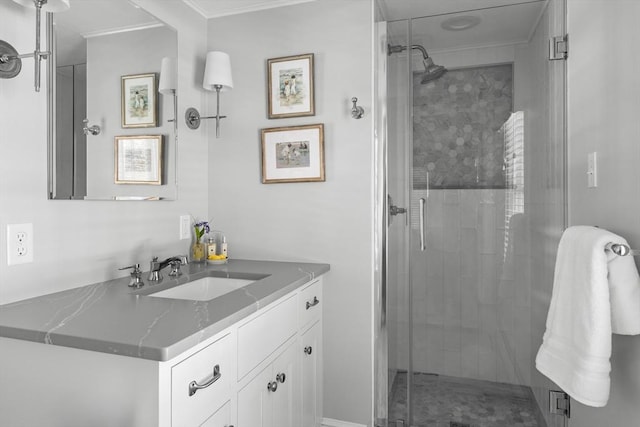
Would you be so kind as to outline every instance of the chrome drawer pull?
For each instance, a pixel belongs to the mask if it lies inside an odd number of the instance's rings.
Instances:
[[[306,302],[306,308],[307,310],[319,304],[320,302],[316,296],[315,295],[312,302]]]
[[[272,381],[274,382],[269,382],[267,386],[268,391],[274,392],[276,391],[278,386],[276,381]]]
[[[189,396],[193,396],[198,390],[206,388],[210,386],[220,379],[222,375],[220,372],[220,368],[219,365],[215,365],[213,371],[213,376],[210,380],[205,383],[201,385],[196,382],[197,381],[192,381],[189,385]]]
[[[308,355],[311,355],[312,353],[312,347],[310,346],[308,346],[304,348],[304,353]]]
[[[286,378],[286,374],[285,373],[281,373],[276,376],[276,381],[280,383],[285,383]]]

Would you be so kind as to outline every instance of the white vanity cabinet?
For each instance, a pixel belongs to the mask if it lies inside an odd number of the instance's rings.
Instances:
[[[319,427],[322,410],[322,278],[317,278],[231,325],[170,360],[158,361],[0,337],[0,425],[23,426],[43,425],[54,426],[100,426],[129,425],[139,427],[301,427]]]

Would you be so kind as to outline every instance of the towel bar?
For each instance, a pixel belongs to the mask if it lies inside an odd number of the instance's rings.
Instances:
[[[611,250],[615,254],[619,256],[628,256],[626,255],[635,256],[640,256],[640,250],[632,250],[629,246],[622,244],[618,244],[610,243],[606,245],[606,249]]]

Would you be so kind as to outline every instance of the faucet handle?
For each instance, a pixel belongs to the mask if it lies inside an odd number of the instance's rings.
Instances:
[[[182,260],[181,259],[177,259],[170,262],[171,270],[169,274],[167,274],[171,277],[178,277],[182,275],[180,268],[182,264]]]
[[[128,286],[138,288],[139,288],[145,285],[141,278],[142,274],[142,270],[140,268],[140,264],[136,263],[136,264],[127,267],[119,268],[121,270],[134,269],[130,274],[131,280]]]

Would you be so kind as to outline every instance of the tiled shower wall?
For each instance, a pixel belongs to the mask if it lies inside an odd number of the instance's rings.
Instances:
[[[427,197],[427,246],[425,251],[414,251],[412,256],[413,292],[413,363],[416,371],[519,384],[528,384],[531,363],[530,348],[530,309],[528,244],[523,221],[508,220],[505,207],[506,190],[491,189],[481,190],[458,189],[454,190],[430,190],[427,196],[426,191],[417,190],[413,192],[413,207],[420,197]],[[417,221],[412,220],[412,232],[418,235]]]

